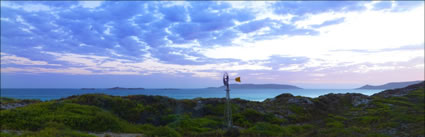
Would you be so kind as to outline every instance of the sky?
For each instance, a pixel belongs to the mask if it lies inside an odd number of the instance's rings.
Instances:
[[[261,84],[270,83],[295,85],[304,88],[356,88],[365,84],[377,85],[391,82],[424,80],[424,1],[348,1],[343,2],[329,1],[255,1],[251,2],[233,1],[136,1],[132,2],[94,1],[54,1],[42,2],[20,1],[1,1],[1,88],[80,88],[84,87],[105,88],[117,86],[126,87],[165,88],[202,88],[222,85],[221,77],[225,71],[233,78],[240,76],[243,83],[254,83]]]

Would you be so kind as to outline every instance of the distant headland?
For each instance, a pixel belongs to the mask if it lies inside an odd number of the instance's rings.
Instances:
[[[390,89],[403,88],[409,85],[416,84],[421,82],[423,81],[408,81],[406,82],[393,82],[382,85],[372,86],[374,85],[366,85],[359,88],[355,88],[358,89]]]

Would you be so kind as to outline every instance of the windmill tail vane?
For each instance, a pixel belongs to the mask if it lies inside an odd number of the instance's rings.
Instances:
[[[236,77],[238,78],[235,78],[236,83],[237,82],[241,82],[241,78],[240,77]]]

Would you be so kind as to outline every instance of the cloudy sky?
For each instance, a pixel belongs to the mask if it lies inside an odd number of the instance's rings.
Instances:
[[[380,84],[397,81],[424,80],[424,2],[368,2],[364,1],[354,2],[297,2],[293,1],[275,2],[228,2],[212,1],[186,2],[182,1],[172,2],[105,2],[99,1],[67,2],[53,1],[47,2],[1,1],[1,88],[52,88],[111,87],[115,86],[155,88],[167,87],[186,88],[197,88],[222,85],[220,78],[225,70],[233,77],[241,75],[243,83],[268,83],[291,84],[306,88],[353,88],[366,84]]]

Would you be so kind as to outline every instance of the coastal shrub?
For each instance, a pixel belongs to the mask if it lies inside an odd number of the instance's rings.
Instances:
[[[18,137],[96,137],[95,135],[91,135],[86,133],[79,132],[70,130],[71,129],[64,129],[60,130],[55,128],[49,127],[46,128],[40,131],[36,132],[25,132],[21,135]]]
[[[313,136],[324,137],[363,137],[371,135],[381,136],[383,134],[378,134],[375,129],[370,129],[372,128],[367,127],[367,125],[362,125],[361,127],[357,126],[349,126],[345,127],[335,126],[328,126],[324,128],[314,129],[317,131],[313,132],[316,134]]]
[[[377,122],[378,122],[379,118],[378,116],[361,116],[363,117],[359,117],[359,119],[358,119],[361,124],[366,125],[373,124]]]
[[[344,126],[344,124],[342,122],[338,121],[334,121],[326,123],[327,128],[328,127],[335,128],[343,128]]]
[[[188,115],[180,115],[178,119],[177,117],[177,120],[167,125],[170,127],[177,130],[180,133],[184,135],[194,135],[205,132],[212,131],[212,130],[220,128],[222,125],[222,123],[221,122],[206,118],[192,118]]]
[[[12,103],[16,101],[17,99],[5,97],[0,97],[0,104]]]
[[[264,114],[261,113],[253,109],[246,109],[246,110],[240,113],[233,114],[232,116],[233,124],[241,127],[248,128],[252,126],[253,126],[254,123],[259,122],[265,122],[280,125],[285,123],[286,121],[285,119],[279,118],[270,113]]]
[[[0,97],[0,104],[16,103],[23,103],[27,104],[32,103],[36,103],[41,102],[40,100],[36,99],[18,99],[6,97]]]
[[[0,132],[0,136],[3,137],[18,137],[18,135],[13,134],[4,132]]]
[[[170,114],[168,115],[162,116],[161,119],[161,125],[165,125],[169,123],[173,122],[179,119],[180,119],[181,116],[176,114]]]
[[[264,115],[264,120],[269,123],[280,125],[281,125],[287,122],[285,119],[276,117],[275,115],[271,113],[268,113]]]
[[[425,100],[425,93],[423,88],[416,90],[414,90],[412,91],[407,94],[406,97],[409,98],[410,101],[415,103],[415,105],[422,106],[425,106],[425,103],[423,103]],[[425,107],[421,107],[423,108]]]
[[[242,114],[238,113],[237,114],[233,114],[232,117],[233,124],[241,127],[247,128],[252,126],[253,124],[247,120],[245,118]]]
[[[132,132],[138,132],[138,129],[133,126],[125,121],[120,119],[114,115],[99,108],[93,106],[89,106],[70,103],[63,103],[51,101],[50,102],[46,102],[34,104],[25,107],[8,110],[4,110],[0,111],[2,119],[0,119],[1,129],[29,130],[36,131],[47,127],[53,123],[59,123],[73,129],[85,131],[95,131]]]
[[[246,130],[243,130],[242,133],[243,137],[244,135],[251,136],[281,136],[284,134],[286,134],[282,127],[278,125],[262,122],[258,122],[252,127]]]
[[[221,116],[222,118],[224,115],[226,106],[225,103],[222,103],[218,104],[207,104],[203,107],[203,111],[205,115]],[[233,113],[235,113],[239,112],[239,106],[235,104],[231,104],[231,108]]]
[[[414,105],[414,104],[408,102],[406,98],[404,97],[391,97],[393,98],[381,99],[380,99],[375,100],[383,103],[397,105],[410,107]]]
[[[309,124],[301,125],[295,125],[281,126],[264,122],[257,122],[253,127],[243,130],[242,131],[242,136],[257,136],[261,137],[266,136],[296,136],[306,132],[312,129],[314,127],[313,126]]]
[[[131,123],[150,123],[158,126],[161,125],[165,125],[161,119],[162,117],[173,113],[174,105],[170,105],[167,101],[171,99],[165,97],[155,96],[151,96],[137,95],[125,97],[113,96],[101,94],[85,94],[87,95],[75,96],[70,98],[65,101],[78,104],[94,106],[110,111],[119,117]]]
[[[380,133],[369,133],[365,136],[370,137],[391,137],[391,136]]]
[[[82,95],[54,101],[36,103],[24,107],[7,110],[0,110],[1,117],[0,124],[2,130],[11,130],[26,131],[21,135],[30,136],[85,136],[85,131],[96,132],[135,132],[154,137],[159,136],[218,137],[225,136],[224,123],[224,112],[225,106],[224,102],[205,101],[202,108],[198,111],[192,108],[197,105],[194,100],[175,100],[164,97],[154,96],[141,96],[117,97],[106,95]],[[371,101],[367,104],[349,109],[338,110],[342,106],[323,103],[321,107],[313,108],[292,104],[279,107],[268,104],[263,107],[255,107],[256,104],[242,104],[243,100],[239,100],[238,103],[232,104],[233,116],[233,124],[238,127],[242,136],[252,137],[277,136],[311,136],[324,137],[391,136],[421,136],[425,133],[424,120],[424,93],[423,89],[411,91],[407,96],[393,97],[382,97],[372,96]],[[0,136],[19,136],[14,133],[1,133]],[[336,101],[340,98],[347,99],[348,96],[332,96]],[[320,112],[319,116],[311,115]],[[253,108],[262,108],[261,111]],[[130,124],[132,123],[144,123],[142,124]]]
[[[346,120],[348,119],[342,116],[330,114],[328,114],[328,120],[344,121],[346,121]]]
[[[63,129],[60,129],[52,127],[48,127],[38,131],[25,131],[18,134],[17,132],[5,133],[4,132],[0,133],[0,136],[3,137],[97,137],[94,135],[92,135],[85,133],[71,130],[67,128]]]
[[[306,110],[302,107],[294,104],[292,104],[288,106],[289,111],[293,113],[294,114],[291,114],[287,116],[289,121],[289,122],[294,123],[298,123],[307,121],[312,119],[312,115]]]
[[[260,121],[264,121],[264,114],[261,113],[253,109],[249,108],[247,109],[242,112],[241,113],[242,116],[248,121],[252,123],[255,123]]]
[[[179,133],[175,130],[167,126],[161,126],[157,127],[153,128],[154,129],[148,132],[145,132],[145,135],[151,137],[181,137],[181,134]]]
[[[356,137],[360,136],[358,134],[354,132],[349,129],[339,128],[322,128],[317,131],[317,136],[322,137]]]
[[[288,107],[289,110],[296,114],[301,114],[306,113],[303,107],[293,104],[290,104]]]
[[[128,121],[134,122],[138,122],[143,117],[140,117],[141,113],[144,111],[145,107],[141,104],[139,104],[134,101],[124,98],[117,96],[112,96],[101,94],[85,94],[87,95],[83,95],[75,97],[67,101],[78,104],[94,106],[104,109],[108,110],[120,117]]]

